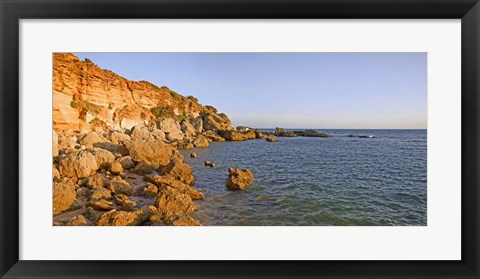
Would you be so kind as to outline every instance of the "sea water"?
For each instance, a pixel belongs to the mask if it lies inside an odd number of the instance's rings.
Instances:
[[[427,130],[318,130],[329,133],[334,136],[330,138],[302,137],[280,137],[278,142],[268,142],[260,139],[240,142],[214,142],[204,149],[196,148],[192,150],[182,151],[195,176],[195,186],[205,193],[205,199],[197,202],[199,209],[193,216],[201,221],[203,225],[232,226],[271,226],[275,225],[316,226],[425,226],[427,222]],[[254,183],[244,191],[230,191],[225,187],[229,167],[250,169],[254,175]],[[216,167],[212,168],[204,166],[204,159],[216,163]],[[375,138],[348,137],[349,134],[375,136]],[[187,155],[192,151],[198,154],[198,158],[191,158]]]

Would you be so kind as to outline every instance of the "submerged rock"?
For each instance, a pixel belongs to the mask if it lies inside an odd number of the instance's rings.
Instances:
[[[269,137],[265,139],[267,140],[265,141],[270,142],[278,142],[278,139],[274,137]]]
[[[216,166],[216,164],[210,161],[206,160],[205,159],[204,164],[205,166],[212,167],[212,168]]]
[[[250,170],[246,169],[233,168],[229,168],[228,171],[229,173],[228,178],[226,184],[227,188],[231,190],[242,190],[253,183],[253,174]]]

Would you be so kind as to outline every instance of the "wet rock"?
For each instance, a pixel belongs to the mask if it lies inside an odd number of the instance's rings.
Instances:
[[[158,175],[154,175],[156,176],[148,176],[144,177],[145,180],[152,183],[157,186],[160,187],[168,186],[174,188],[180,192],[180,193],[189,195],[193,200],[200,200],[204,198],[204,195],[200,192],[194,188],[180,181],[176,180],[171,177],[169,177]]]
[[[278,139],[274,137],[269,137],[265,139],[267,140],[265,141],[270,142],[278,142]]]
[[[74,209],[76,204],[76,196],[75,185],[69,178],[65,178],[60,181],[53,183],[53,215],[57,215],[62,212]]]
[[[59,171],[62,176],[66,176],[72,178],[82,178],[87,177],[94,174],[98,170],[98,166],[97,161],[94,155],[88,151],[76,151],[65,156],[60,159],[59,166]]]
[[[275,130],[275,136],[282,136],[285,132],[284,128],[282,128],[276,127]]]
[[[77,215],[73,217],[66,223],[66,226],[86,226],[90,225],[90,223],[86,217],[82,215]]]
[[[176,226],[201,226],[201,224],[199,221],[188,215],[184,215],[178,216],[174,215],[176,216],[172,216],[163,222],[167,225]]]
[[[189,185],[193,185],[194,181],[194,177],[191,170],[190,166],[181,160],[177,158],[175,158],[166,166],[161,170],[160,174],[166,176],[170,177],[176,180],[178,180],[184,183]]]
[[[256,130],[255,131],[255,135],[257,139],[266,139],[269,137],[262,132],[257,130]]]
[[[120,194],[124,194],[128,196],[132,195],[133,191],[132,188],[129,183],[125,180],[124,180],[119,176],[115,176],[111,181],[110,179],[109,187],[112,192],[116,195]]]
[[[135,140],[129,142],[126,146],[130,153],[131,158],[136,162],[144,161],[155,168],[159,168],[168,164],[172,158],[176,156],[176,148],[159,140]]]
[[[199,148],[203,148],[208,147],[209,143],[206,137],[202,135],[199,135],[193,142],[194,146]]]
[[[189,158],[196,158],[197,156],[197,154],[195,152],[191,152],[189,156],[191,157]]]
[[[136,190],[136,195],[143,197],[152,198],[156,197],[158,193],[158,189],[156,185],[153,184],[148,182],[146,185],[141,187]]]
[[[155,169],[150,165],[144,161],[142,161],[136,165],[133,170],[135,173],[144,175],[149,174]]]
[[[205,166],[212,167],[212,168],[216,166],[216,164],[210,161],[206,160],[205,159],[204,164]]]
[[[228,189],[233,190],[242,190],[253,183],[253,174],[250,170],[246,169],[233,168],[229,168],[228,171],[229,173],[226,185]]]
[[[151,206],[147,206],[133,212],[120,211],[112,210],[101,215],[97,222],[97,226],[137,226],[142,224],[148,220],[151,214],[152,214],[156,211],[155,207]]]

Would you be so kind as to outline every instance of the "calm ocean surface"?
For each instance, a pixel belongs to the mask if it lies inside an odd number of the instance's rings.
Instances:
[[[427,130],[318,130],[333,134],[333,138],[298,137],[294,138],[280,137],[278,142],[272,143],[261,140],[238,142],[211,143],[207,149],[194,148],[199,158],[193,159],[188,156],[191,150],[183,151],[186,160],[190,165],[196,180],[195,186],[205,192],[205,200],[197,202],[199,210],[193,215],[205,225],[222,225],[253,226],[274,225],[399,226],[423,226],[427,224]],[[229,167],[249,168],[254,174],[255,182],[245,191],[229,191],[225,185]],[[345,136],[352,133],[358,135],[373,135],[378,138],[349,138]],[[203,165],[204,159],[217,163],[216,168],[210,168]]]

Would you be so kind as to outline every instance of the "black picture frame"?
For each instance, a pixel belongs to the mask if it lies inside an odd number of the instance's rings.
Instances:
[[[253,277],[258,278],[283,277],[366,278],[480,278],[479,251],[479,153],[479,136],[480,24],[480,5],[478,0],[314,0],[305,1],[285,0],[196,0],[148,0],[138,1],[132,0],[100,1],[82,0],[0,0],[1,31],[0,72],[0,193],[1,197],[0,276],[4,278],[160,278],[194,278],[227,277],[236,278]],[[410,18],[440,19],[447,18],[461,19],[462,69],[461,87],[462,93],[461,155],[462,163],[461,179],[462,183],[461,252],[462,260],[457,261],[214,261],[19,261],[19,59],[19,20],[28,18],[48,19],[61,18],[101,18],[106,19],[129,18],[133,19],[148,18],[351,18],[359,19]]]

